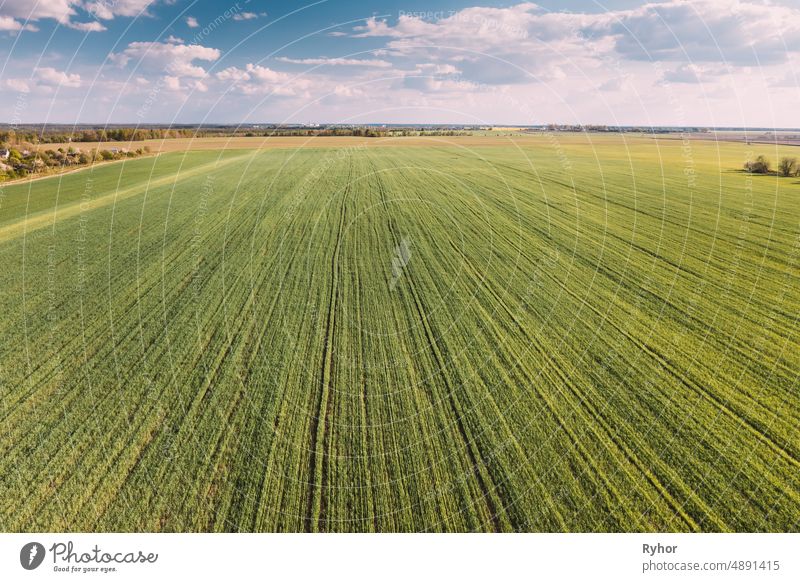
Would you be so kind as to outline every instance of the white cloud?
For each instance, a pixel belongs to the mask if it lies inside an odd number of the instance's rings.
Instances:
[[[251,12],[238,12],[232,16],[234,21],[241,21],[252,20],[267,16],[266,12],[257,13]]]
[[[415,66],[421,72],[433,75],[454,75],[460,73],[459,69],[454,66],[449,64],[433,63],[422,63]]]
[[[606,80],[599,84],[597,88],[600,92],[609,93],[630,89],[630,85],[626,77],[618,76]]]
[[[186,23],[189,28],[197,28],[200,26],[198,21],[195,17],[189,16],[186,19]]]
[[[348,86],[339,84],[335,86],[332,92],[337,97],[352,99],[353,98],[360,98],[366,96],[365,91],[360,88],[356,87]]]
[[[237,82],[250,80],[250,76],[247,71],[236,67],[229,67],[218,72],[216,76],[219,80]]]
[[[790,71],[782,76],[775,76],[769,79],[770,87],[800,89],[800,72]]]
[[[800,9],[752,0],[669,0],[664,2],[652,2],[633,10],[610,12],[587,27],[587,34],[609,35],[613,38],[615,50],[626,58],[645,60],[691,62],[725,62],[733,64],[766,64],[786,61],[789,52],[800,50]]]
[[[62,23],[69,21],[70,17],[77,15],[75,7],[80,5],[80,1],[76,0],[4,0],[0,5],[0,15],[13,17],[25,20],[54,19]]]
[[[281,62],[313,66],[348,66],[361,67],[388,68],[393,65],[388,61],[376,59],[362,59],[340,58],[312,58],[296,59],[284,57],[278,57],[276,60]]]
[[[105,26],[100,23],[96,21],[92,22],[69,22],[65,25],[76,30],[87,32],[99,32],[107,30]]]
[[[162,79],[163,85],[167,90],[174,91],[180,91],[181,89],[180,79],[176,77],[172,76],[164,76]]]
[[[125,16],[129,17],[147,14],[146,9],[158,0],[94,0],[85,4],[85,10],[98,18],[109,20],[117,16]]]
[[[368,19],[364,25],[354,27],[354,31],[358,32],[354,36],[359,38],[372,37],[388,37],[403,38],[423,36],[427,34],[433,34],[439,25],[426,22],[419,18],[403,15],[398,18],[398,23],[394,26],[390,26],[386,20],[379,20],[374,17]]]
[[[19,20],[38,21],[44,19],[52,19],[64,26],[86,32],[98,32],[107,29],[97,21],[81,22],[75,22],[73,18],[90,16],[96,19],[109,20],[117,16],[134,16],[147,14],[146,9],[159,0],[94,0],[90,1],[78,0],[1,0],[0,5],[0,28],[5,21],[6,26],[11,26],[10,21]],[[35,30],[36,28],[29,25],[25,29]]]
[[[690,63],[681,65],[673,69],[665,71],[662,77],[662,82],[675,83],[705,83],[713,81],[715,78],[724,73],[724,71],[718,68],[706,67]]]
[[[77,88],[81,87],[81,78],[79,74],[70,74],[51,67],[41,67],[35,69],[29,78],[25,79],[21,78],[9,78],[3,81],[2,85],[14,91],[28,93],[38,88],[42,93],[51,92],[53,88]]]
[[[23,93],[27,93],[30,92],[30,86],[28,82],[24,79],[16,79],[12,78],[4,81],[4,85],[11,90]]]
[[[21,30],[23,25],[12,18],[8,16],[0,16],[0,31],[14,31]]]
[[[222,55],[218,49],[196,45],[154,42],[132,42],[124,51],[110,55],[110,60],[123,67],[134,61],[137,68],[153,72],[162,72],[174,77],[188,77],[201,78],[205,76],[206,72],[204,68],[195,64],[195,60],[214,62]]]
[[[81,78],[79,74],[69,74],[50,67],[45,67],[34,70],[34,76],[39,84],[50,86],[61,86],[65,87],[76,88],[81,86]]]
[[[216,79],[230,83],[243,93],[249,95],[270,93],[283,96],[294,96],[306,92],[313,84],[311,80],[306,78],[296,78],[289,74],[258,65],[247,64],[245,68],[229,67],[217,73]]]
[[[562,66],[569,62],[584,66],[592,57],[579,33],[588,16],[584,14],[546,12],[534,3],[522,3],[506,8],[473,7],[464,9],[445,18],[429,22],[417,17],[402,14],[395,24],[373,18],[354,28],[354,37],[382,37],[388,39],[385,48],[392,56],[439,61],[443,64],[459,63],[465,80],[482,84],[514,84],[556,79],[563,76]]]
[[[457,78],[452,78],[444,77],[440,78],[423,75],[412,75],[405,76],[403,83],[405,88],[421,91],[427,94],[432,93],[448,93],[459,94],[464,96],[478,92],[487,91],[488,87]]]

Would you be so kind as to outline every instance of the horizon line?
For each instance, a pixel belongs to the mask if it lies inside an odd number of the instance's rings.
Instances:
[[[233,123],[215,122],[163,122],[108,122],[104,123],[82,122],[78,123],[56,122],[10,122],[0,121],[0,127],[13,129],[31,127],[45,127],[49,126],[102,128],[109,127],[142,128],[164,128],[247,127],[264,126],[282,128],[300,128],[313,129],[321,127],[419,127],[500,128],[538,128],[556,127],[579,128],[642,129],[689,129],[713,131],[800,131],[800,127],[744,126],[721,126],[690,124],[684,125],[579,123],[552,123],[526,124],[494,122],[490,123],[409,122],[405,123],[387,122],[346,123],[336,122],[237,122]]]

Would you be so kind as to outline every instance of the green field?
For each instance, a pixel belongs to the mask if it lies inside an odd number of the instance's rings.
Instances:
[[[489,147],[432,146],[171,153],[2,189],[0,201],[0,531],[797,531],[800,527],[800,284],[800,182],[771,176],[752,177],[738,171],[749,154],[745,145],[564,135],[524,137]]]

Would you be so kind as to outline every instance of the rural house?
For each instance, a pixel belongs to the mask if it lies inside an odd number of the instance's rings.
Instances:
[[[0,148],[0,159],[5,160],[9,159],[10,155],[10,150],[6,148],[2,148],[1,150]]]

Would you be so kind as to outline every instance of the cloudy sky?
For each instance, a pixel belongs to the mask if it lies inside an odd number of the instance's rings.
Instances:
[[[323,0],[309,3],[263,0],[0,0],[0,122],[125,123],[351,122],[525,124],[555,123],[800,127],[800,3],[796,0],[664,0],[649,2],[626,0],[543,0],[519,3],[490,0]]]

